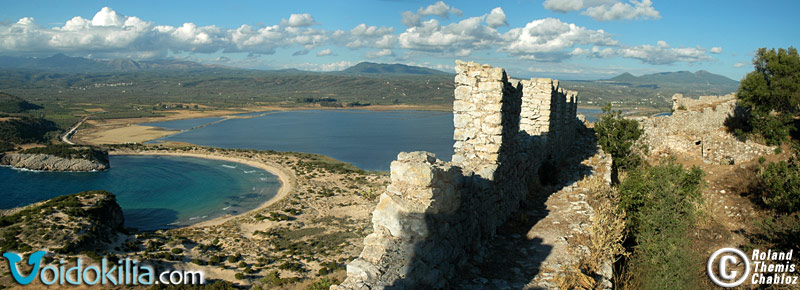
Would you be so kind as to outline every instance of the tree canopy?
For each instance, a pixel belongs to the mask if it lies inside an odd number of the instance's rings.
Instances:
[[[747,109],[750,115],[748,122],[754,132],[762,135],[768,144],[779,144],[789,135],[794,119],[800,112],[800,56],[794,47],[776,49],[759,48],[753,61],[755,70],[747,74],[740,84],[737,94],[739,105]]]

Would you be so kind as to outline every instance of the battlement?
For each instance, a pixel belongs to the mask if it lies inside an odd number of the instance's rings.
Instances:
[[[481,259],[486,242],[492,239],[498,226],[502,224],[539,182],[538,171],[544,160],[562,158],[571,147],[577,127],[577,93],[560,89],[557,80],[545,79],[515,80],[509,78],[503,69],[470,62],[456,61],[455,98],[453,107],[454,137],[454,154],[450,163],[439,160],[431,153],[423,152],[400,153],[397,160],[391,163],[391,183],[382,194],[373,214],[374,232],[365,238],[361,256],[347,265],[347,281],[331,289],[440,288],[447,286],[446,281],[454,276],[460,265],[464,265],[468,259]]]

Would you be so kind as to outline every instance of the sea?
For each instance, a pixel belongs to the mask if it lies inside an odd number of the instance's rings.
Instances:
[[[108,171],[92,172],[39,172],[0,167],[0,199],[0,208],[4,209],[22,206],[62,195],[90,190],[104,190],[114,193],[123,211],[126,227],[147,230],[171,228],[188,225],[225,215],[245,212],[257,207],[274,196],[282,185],[276,176],[264,170],[238,163],[190,157],[164,156],[111,155],[110,160],[111,167]]]
[[[110,156],[111,169],[103,172],[67,173],[22,171],[4,167],[0,171],[0,205],[0,209],[12,208],[66,194],[89,190],[106,190],[115,194],[124,212],[126,226],[146,230],[184,226],[224,215],[244,212],[254,208],[275,195],[280,185],[277,177],[263,170],[237,163],[188,157],[160,156]],[[216,147],[303,152],[323,154],[367,170],[387,171],[399,152],[422,150],[432,152],[441,160],[449,161],[453,153],[453,117],[451,112],[423,111],[306,110],[247,113],[252,118],[235,118],[218,122],[222,118],[206,118],[142,124],[181,132],[153,141],[177,141]],[[579,109],[592,122],[600,109]]]

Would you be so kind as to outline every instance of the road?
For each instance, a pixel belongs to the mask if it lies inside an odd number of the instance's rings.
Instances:
[[[69,129],[64,135],[62,135],[61,139],[64,143],[72,145],[75,145],[75,143],[71,141],[71,137],[83,123],[84,122],[88,119],[88,116],[86,116]]]

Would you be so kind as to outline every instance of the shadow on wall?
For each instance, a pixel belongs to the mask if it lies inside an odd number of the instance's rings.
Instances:
[[[420,215],[414,218],[424,221],[424,228],[418,231],[429,236],[411,243],[410,255],[405,272],[385,289],[437,289],[458,288],[458,282],[484,278],[488,280],[487,289],[508,285],[515,289],[514,284],[526,284],[539,273],[541,264],[551,253],[553,245],[544,244],[541,237],[528,237],[528,232],[550,213],[545,204],[550,195],[590,174],[591,168],[580,162],[596,154],[596,150],[570,150],[564,160],[547,160],[535,166],[516,168],[521,164],[513,164],[514,167],[505,167],[502,162],[493,178],[488,179],[475,175],[461,177],[457,191],[472,194],[460,196],[459,207],[452,212]],[[496,213],[480,212],[481,205],[492,200],[489,196],[508,190],[524,192],[524,196],[518,202],[521,208],[512,212],[495,226],[496,232],[487,231],[492,225],[488,224],[491,220],[481,223],[480,219]],[[452,238],[453,227],[463,226],[463,235],[475,234],[475,238],[461,250],[457,241]],[[444,261],[452,261],[450,266],[432,267]],[[501,280],[508,284],[494,285],[492,281]],[[536,142],[542,137],[525,135]],[[526,185],[514,189],[510,184]],[[403,220],[412,218],[407,216],[398,218]],[[501,155],[500,160],[507,159]],[[539,175],[547,172],[547,176]]]

